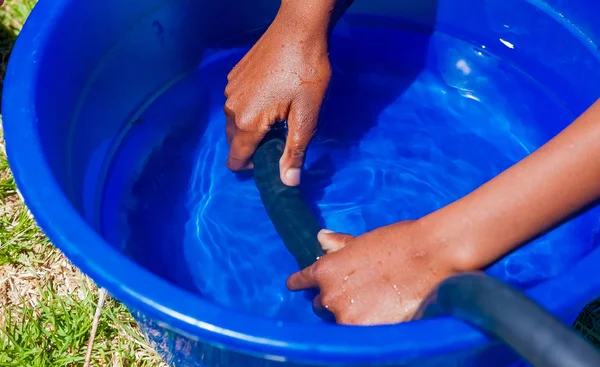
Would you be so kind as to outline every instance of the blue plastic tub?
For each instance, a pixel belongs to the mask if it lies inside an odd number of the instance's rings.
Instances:
[[[506,366],[516,361],[513,353],[466,325],[447,317],[383,327],[344,327],[326,323],[313,316],[305,296],[285,291],[284,279],[296,266],[274,232],[251,181],[224,170],[227,148],[224,140],[223,95],[227,72],[264,30],[276,12],[279,1],[106,0],[102,1],[41,0],[26,24],[12,55],[4,90],[3,115],[9,162],[27,205],[46,234],[80,268],[129,307],[166,361],[182,366],[347,365]],[[332,41],[333,81],[323,112],[322,127],[309,153],[304,187],[327,227],[357,234],[388,222],[421,216],[465,194],[542,145],[600,96],[599,2],[592,0],[480,0],[399,1],[359,0],[337,27]],[[491,266],[487,273],[518,286],[564,321],[571,322],[585,304],[600,294],[599,210],[593,207]]]

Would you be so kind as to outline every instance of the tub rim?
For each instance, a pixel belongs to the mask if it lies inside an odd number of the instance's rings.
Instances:
[[[216,305],[179,288],[138,265],[103,240],[74,208],[59,185],[46,159],[37,134],[36,83],[39,73],[39,54],[30,51],[44,48],[52,36],[53,26],[71,0],[40,0],[27,21],[14,47],[6,75],[3,102],[4,127],[7,155],[17,186],[27,206],[46,235],[77,267],[129,307],[138,311],[173,330],[207,343],[269,359],[324,363],[375,363],[400,362],[452,353],[485,346],[491,340],[471,327],[449,317],[388,326],[356,327],[329,325],[309,325],[292,322],[277,323],[277,321],[238,312]],[[597,247],[567,272],[527,290],[527,294],[552,312],[559,314],[567,309],[583,305],[589,301],[589,295],[600,290],[600,277],[588,276],[599,271],[600,247]],[[571,287],[574,279],[588,281]]]

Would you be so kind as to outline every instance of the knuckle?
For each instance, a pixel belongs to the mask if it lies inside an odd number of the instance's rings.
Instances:
[[[332,63],[326,63],[319,69],[319,73],[320,81],[321,81],[325,84],[329,82],[333,74],[333,68],[331,64]]]
[[[233,76],[237,70],[237,65],[228,73],[227,77],[227,81],[230,82],[233,78]]]
[[[237,128],[242,132],[252,132],[256,130],[254,122],[254,119],[252,118],[247,114],[243,114],[237,118],[235,123]]]
[[[319,283],[323,281],[327,276],[329,272],[327,268],[327,262],[322,258],[313,265],[313,275],[314,277]]]
[[[229,99],[225,102],[224,106],[224,110],[225,114],[231,117],[235,117],[235,111],[236,107],[235,106],[235,102]]]
[[[323,78],[325,82],[329,82],[331,78],[333,73],[333,69],[331,65],[329,64],[325,67],[324,66],[323,71],[322,78]]]
[[[328,309],[333,312],[333,311],[335,307],[335,297],[330,293],[322,293],[321,298],[321,305],[327,309]]]

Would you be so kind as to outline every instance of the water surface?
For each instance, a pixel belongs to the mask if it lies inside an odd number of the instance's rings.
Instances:
[[[476,45],[440,32],[430,35],[413,29],[385,27],[353,18],[338,26],[332,42],[333,79],[322,114],[320,129],[309,150],[302,187],[310,203],[314,203],[326,228],[357,235],[395,221],[419,218],[463,196],[535,150],[575,117],[544,85],[544,80],[536,80],[512,63],[489,52],[484,45]],[[201,66],[171,84],[144,112],[122,144],[114,162],[105,193],[113,201],[104,210],[104,234],[137,261],[162,276],[223,306],[280,320],[318,321],[304,295],[287,292],[284,279],[297,267],[270,223],[252,179],[229,172],[225,167],[227,152],[223,109],[226,75],[248,49],[208,50]],[[587,215],[567,223],[522,248],[488,269],[488,273],[524,288],[562,272],[591,250],[596,221]]]

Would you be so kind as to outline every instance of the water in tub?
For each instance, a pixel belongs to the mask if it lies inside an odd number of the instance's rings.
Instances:
[[[320,128],[308,152],[302,186],[308,201],[315,205],[327,229],[358,234],[395,221],[417,218],[456,200],[533,151],[575,116],[550,90],[508,60],[494,55],[487,46],[470,43],[438,31],[429,36],[413,28],[381,26],[357,17],[344,20],[333,35],[331,55],[334,75],[322,113]],[[200,66],[178,79],[140,113],[141,123],[133,126],[114,159],[113,170],[127,173],[108,177],[107,192],[116,204],[104,213],[104,232],[136,261],[165,278],[214,303],[249,314],[289,321],[319,322],[305,296],[289,292],[284,285],[288,275],[298,269],[270,223],[251,178],[229,172],[224,165],[228,151],[223,110],[226,75],[249,48],[221,50],[208,50]],[[546,234],[489,268],[488,273],[524,288],[559,273],[591,249],[591,242],[576,231],[587,219],[575,219]],[[494,47],[519,48],[507,41]],[[547,128],[540,129],[539,121],[543,121]]]

